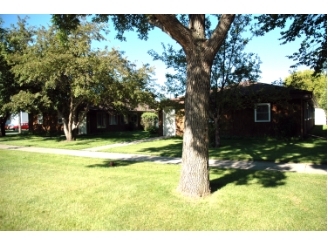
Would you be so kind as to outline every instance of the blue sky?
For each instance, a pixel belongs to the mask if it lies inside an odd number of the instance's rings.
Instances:
[[[283,79],[289,75],[290,67],[295,62],[285,56],[289,55],[298,50],[299,46],[300,40],[290,43],[281,46],[278,39],[280,30],[277,29],[261,37],[254,37],[251,42],[247,45],[246,52],[252,52],[258,54],[262,62],[260,67],[262,72],[260,82],[269,83],[273,82],[274,80]],[[155,29],[149,33],[149,37],[147,41],[140,40],[137,36],[137,32],[129,32],[126,34],[127,42],[122,42],[114,38],[116,34],[114,29],[107,37],[110,41],[102,44],[102,46],[115,47],[123,51],[130,61],[134,62],[139,65],[143,63],[147,63],[154,67],[156,75],[154,77],[159,85],[165,83],[165,73],[167,70],[166,66],[160,61],[153,61],[152,57],[146,52],[152,49],[159,53],[163,52],[162,51],[161,41],[165,44],[169,43],[178,47],[180,46],[166,34],[159,29]],[[28,21],[29,25],[36,26],[42,25],[47,26],[50,22],[51,15],[37,14],[32,15],[28,14],[30,17]],[[16,24],[17,20],[17,14],[2,14],[0,15],[4,22],[4,26],[7,27],[11,24]],[[307,69],[306,67],[301,67],[297,70],[302,70]],[[26,15],[19,15],[22,17]]]

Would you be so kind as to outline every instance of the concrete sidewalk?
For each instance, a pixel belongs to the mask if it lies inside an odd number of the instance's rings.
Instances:
[[[161,139],[170,138],[165,136],[161,136],[159,137],[148,138],[144,139],[127,142],[118,143],[114,144],[107,145],[95,147],[84,149],[82,150],[85,151],[91,151],[96,152],[102,150],[107,149],[124,146],[133,144],[137,144],[139,143],[155,141]]]
[[[145,155],[131,154],[109,153],[99,152],[95,152],[95,149],[83,150],[75,150],[59,149],[51,148],[29,147],[23,147],[7,145],[0,145],[0,149],[4,149],[14,151],[21,151],[39,153],[43,153],[65,155],[84,157],[105,159],[130,161],[139,162],[145,162],[143,161],[165,164],[181,164],[181,158],[162,157]],[[322,174],[327,174],[327,165],[315,165],[308,163],[288,163],[278,164],[269,162],[253,161],[246,161],[214,160],[210,160],[208,164],[212,167],[225,168],[244,169],[267,170],[286,171],[303,173]]]

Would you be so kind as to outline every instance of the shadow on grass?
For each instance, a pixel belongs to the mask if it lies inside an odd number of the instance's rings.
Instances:
[[[288,141],[267,138],[255,139],[250,138],[248,139],[222,139],[222,145],[219,149],[211,148],[209,149],[209,153],[212,158],[225,159],[256,161],[271,161],[277,163],[286,163],[290,162],[297,163],[309,162],[313,164],[320,164],[327,165],[327,141],[321,139],[309,138],[301,140],[297,139],[288,140]]]
[[[105,160],[102,164],[98,164],[88,165],[85,167],[90,168],[107,168],[120,167],[132,165],[137,162],[120,161],[114,160]]]
[[[211,159],[226,160],[232,160],[259,161],[281,163],[289,163],[287,162],[300,163],[309,162],[313,164],[327,165],[327,141],[321,139],[309,138],[301,140],[299,139],[292,139],[287,141],[269,138],[242,138],[236,139],[222,138],[221,148],[217,148],[209,147],[209,155]],[[180,143],[169,143],[170,139],[162,140],[160,141],[168,141],[166,145],[162,143],[156,146],[156,142],[153,146],[143,148],[138,150],[139,153],[142,153],[154,155],[172,157],[181,157],[182,153],[182,138],[180,138]]]
[[[36,134],[34,134],[28,131],[22,131],[22,133],[20,134],[9,134],[2,138],[1,137],[1,141],[5,142],[6,141],[21,140],[36,141],[34,142],[43,141],[50,141],[48,140],[54,141],[54,140],[58,142],[64,141],[66,140],[65,136],[51,136]]]
[[[313,170],[314,169],[327,171],[327,164],[323,164],[319,165],[312,165]]]
[[[164,157],[181,157],[182,155],[182,144],[180,143],[175,143],[173,144],[169,144],[165,146],[161,147],[150,147],[141,149],[141,152],[150,154],[153,153],[159,153],[158,157],[159,156]]]
[[[132,141],[146,138],[155,137],[148,132],[144,131],[137,130],[139,131],[131,131],[111,132],[104,132],[104,133],[80,135],[77,138],[80,140],[91,140],[89,141],[99,140],[114,139],[118,141],[120,140],[129,141],[127,142]]]
[[[213,193],[225,186],[229,184],[242,185],[259,184],[266,188],[271,188],[283,185],[285,185],[287,177],[284,172],[268,170],[253,170],[231,169],[219,169],[215,168],[210,170],[211,174],[220,175],[220,177],[210,181],[211,188],[211,192]]]

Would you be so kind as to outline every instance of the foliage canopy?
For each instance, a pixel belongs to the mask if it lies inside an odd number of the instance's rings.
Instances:
[[[109,110],[125,111],[135,107],[142,102],[153,102],[154,96],[149,88],[147,88],[152,70],[147,66],[138,69],[117,50],[99,49],[95,50],[91,49],[92,40],[106,40],[100,32],[105,28],[105,24],[82,22],[76,29],[72,30],[62,40],[62,34],[55,27],[34,29],[30,31],[25,27],[25,23],[19,23],[25,32],[31,34],[27,40],[21,40],[22,30],[13,28],[10,33],[11,37],[24,44],[20,46],[21,52],[15,52],[9,55],[8,59],[12,67],[11,71],[15,74],[17,83],[27,86],[32,89],[22,90],[11,96],[11,102],[6,105],[13,108],[17,105],[31,112],[47,110],[51,109],[56,110],[63,120],[64,130],[67,140],[75,139],[76,130],[84,116],[79,114],[81,111],[86,112],[89,106],[100,105]]]
[[[295,68],[300,65],[304,65],[309,67],[317,73],[325,71],[327,66],[327,14],[271,14],[269,15],[261,15],[257,17],[259,26],[254,32],[258,35],[262,35],[276,28],[285,29],[281,31],[281,39],[283,44],[294,41],[297,38],[304,38],[298,51],[288,56],[287,57],[297,62],[291,68]],[[290,26],[286,25],[291,22]],[[287,29],[283,28],[287,27]]]

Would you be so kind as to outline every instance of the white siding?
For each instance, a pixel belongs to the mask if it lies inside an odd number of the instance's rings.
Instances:
[[[11,116],[7,121],[6,123],[11,124],[18,125],[19,123],[19,116],[18,114],[16,115],[11,115]],[[28,123],[28,113],[24,112],[20,112],[21,119],[21,123]]]
[[[175,109],[169,108],[167,108],[163,110],[163,135],[166,136],[175,136],[176,134],[176,130],[175,113]]]
[[[325,109],[319,108],[315,108],[315,125],[325,125],[327,124],[326,119],[326,114],[324,110]]]

